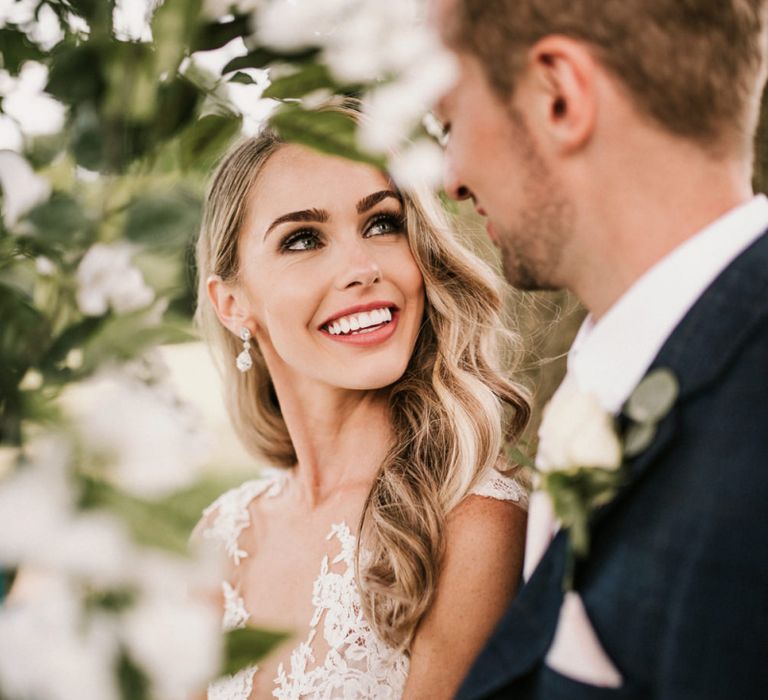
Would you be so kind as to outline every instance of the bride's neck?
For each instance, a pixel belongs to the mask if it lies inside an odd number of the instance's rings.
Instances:
[[[298,496],[310,507],[317,507],[333,496],[337,497],[348,490],[370,485],[391,443],[392,431],[385,391],[349,391],[320,386],[298,388],[294,383],[288,386],[275,386],[282,413],[297,455],[297,465],[294,473]]]

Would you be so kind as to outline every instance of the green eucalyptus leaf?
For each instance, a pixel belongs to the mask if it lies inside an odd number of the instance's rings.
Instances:
[[[385,165],[383,158],[364,153],[357,145],[356,132],[356,124],[347,115],[328,111],[306,111],[294,104],[286,104],[271,117],[270,122],[285,141],[303,144],[322,152],[370,164],[383,169]]]
[[[624,453],[626,457],[632,458],[644,452],[650,445],[653,441],[656,435],[656,423],[631,423],[627,430],[624,439]]]
[[[660,368],[649,373],[640,383],[629,398],[625,408],[626,415],[634,421],[639,423],[658,422],[670,411],[679,393],[679,385],[677,379],[670,369]]]
[[[291,74],[274,80],[270,86],[266,88],[262,95],[264,98],[283,99],[299,98],[315,90],[326,88],[333,90],[336,85],[326,66],[315,63],[310,63]]]
[[[289,638],[287,633],[264,630],[253,628],[231,630],[225,634],[225,657],[223,673],[228,674],[234,674],[246,667],[259,661],[280,643]]]

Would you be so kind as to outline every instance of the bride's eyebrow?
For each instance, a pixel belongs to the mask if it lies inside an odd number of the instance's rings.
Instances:
[[[390,197],[395,199],[402,205],[403,201],[401,196],[398,192],[391,190],[382,190],[369,195],[363,198],[357,203],[356,208],[358,214],[364,213],[383,200]]]
[[[263,239],[265,240],[271,231],[280,224],[288,222],[310,222],[325,223],[329,221],[330,217],[329,213],[325,210],[312,208],[288,213],[280,216],[273,221],[266,230]]]

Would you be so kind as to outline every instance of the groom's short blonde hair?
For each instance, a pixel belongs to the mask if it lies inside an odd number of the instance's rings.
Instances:
[[[625,85],[639,109],[673,133],[710,145],[729,143],[750,144],[756,126],[767,44],[765,31],[768,0],[453,0],[448,25],[448,40],[458,48],[471,52],[480,60],[493,87],[504,98],[513,92],[516,78],[524,64],[526,50],[546,35],[565,35],[587,43],[602,63]]]

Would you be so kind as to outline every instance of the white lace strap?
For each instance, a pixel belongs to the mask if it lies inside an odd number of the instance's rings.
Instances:
[[[520,478],[513,476],[508,476],[495,469],[491,469],[483,475],[477,484],[471,489],[470,494],[502,500],[515,502],[522,508],[527,510],[529,498],[528,490]]]
[[[208,522],[202,531],[203,537],[217,542],[222,545],[226,552],[233,560],[237,566],[241,559],[247,556],[247,552],[239,548],[238,539],[243,530],[250,525],[249,506],[254,499],[262,494],[268,497],[276,495],[281,491],[287,477],[286,473],[276,473],[257,479],[248,481],[238,487],[226,492],[203,511],[203,519]]]

